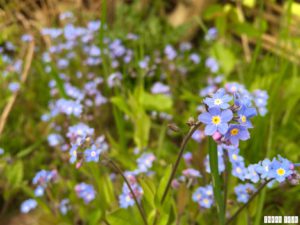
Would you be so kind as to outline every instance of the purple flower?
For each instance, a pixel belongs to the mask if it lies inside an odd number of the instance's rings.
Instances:
[[[221,133],[221,134],[225,134],[227,132],[228,128],[228,122],[233,118],[233,114],[231,110],[228,109],[223,111],[222,112],[220,108],[211,108],[207,110],[210,112],[205,112],[201,114],[200,114],[198,118],[200,122],[202,122],[206,125],[204,133],[211,136],[212,135],[217,131]]]
[[[201,130],[197,130],[193,133],[192,138],[192,139],[199,143],[202,141],[205,136],[203,131]]]
[[[12,93],[13,91],[13,93],[18,91],[20,88],[20,84],[17,82],[12,82],[10,83],[9,83],[8,88]]]
[[[191,54],[189,58],[190,58],[190,59],[193,63],[198,64],[200,63],[200,56],[198,54],[194,53],[192,54]]]
[[[239,144],[239,140],[246,140],[250,138],[250,135],[246,127],[241,125],[234,124],[230,124],[229,128],[226,134],[225,135],[225,139],[229,141],[230,141],[231,144],[237,147]]]
[[[206,35],[205,38],[206,41],[211,41],[215,39],[216,39],[216,38],[218,34],[218,30],[216,28],[212,27],[213,28],[209,28],[209,30],[208,30]]]
[[[207,58],[205,63],[206,67],[208,67],[211,71],[213,73],[217,72],[219,69],[219,65],[215,58],[211,57]]]
[[[206,98],[204,99],[204,103],[208,105],[209,108],[216,107],[223,109],[225,109],[229,108],[230,105],[227,103],[230,102],[232,100],[232,96],[231,96],[227,94],[226,93],[224,89],[219,89],[213,96],[212,98]]]
[[[151,93],[156,94],[169,94],[170,92],[170,88],[169,86],[164,84],[160,82],[156,82],[156,84],[155,82],[151,89]]]
[[[189,178],[194,178],[201,177],[201,175],[199,171],[191,168],[189,168],[182,171],[182,173],[183,175]]]
[[[150,153],[145,153],[141,155],[137,160],[138,167],[137,172],[140,173],[144,173],[148,172],[148,171],[152,166],[152,165],[156,158],[154,154]]]
[[[164,52],[169,60],[171,60],[175,59],[176,55],[177,57],[177,52],[175,50],[171,45],[167,45],[164,50]]]

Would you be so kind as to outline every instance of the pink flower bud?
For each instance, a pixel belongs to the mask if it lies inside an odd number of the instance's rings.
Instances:
[[[219,133],[218,131],[216,132],[212,135],[212,137],[215,141],[219,141],[220,140],[222,136],[221,133]]]

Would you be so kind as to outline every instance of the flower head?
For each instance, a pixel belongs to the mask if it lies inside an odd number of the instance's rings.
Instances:
[[[237,201],[239,202],[246,203],[249,199],[252,193],[254,193],[256,190],[252,184],[247,183],[245,184],[241,184],[235,187],[234,190],[237,196]]]
[[[204,133],[211,136],[212,135],[217,131],[221,133],[221,134],[225,134],[227,132],[228,128],[228,122],[233,118],[233,114],[231,110],[227,109],[229,110],[220,111],[222,110],[219,108],[214,108],[216,107],[208,109],[208,112],[205,112],[200,115],[199,115],[198,119],[206,125]]]
[[[232,145],[237,146],[239,145],[239,140],[246,140],[250,138],[250,135],[246,127],[241,125],[233,124],[231,124],[226,134],[225,135],[225,139],[229,141]]]
[[[282,182],[293,173],[292,167],[292,163],[288,160],[283,158],[280,156],[278,156],[279,159],[274,158],[271,163],[270,166],[270,170],[269,177],[272,178],[273,178],[279,182]]]
[[[29,200],[24,201],[21,205],[20,209],[21,213],[27,213],[31,211],[32,209],[36,208],[37,204],[36,200],[32,199],[27,199]]]
[[[213,96],[212,98],[206,98],[204,99],[204,103],[208,105],[209,108],[216,107],[223,109],[225,109],[229,108],[230,105],[227,103],[231,101],[233,97],[227,94],[226,93],[224,89],[219,89]]]

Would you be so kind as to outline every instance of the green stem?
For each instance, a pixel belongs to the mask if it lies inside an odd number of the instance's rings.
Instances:
[[[135,203],[137,206],[141,216],[145,225],[149,225],[148,224],[146,217],[146,216],[142,207],[138,201],[138,200],[129,182],[121,169],[110,159],[108,159],[108,160],[113,167],[122,177],[124,181],[128,187],[130,191],[132,196],[134,199]]]
[[[175,174],[177,170],[184,151],[187,144],[187,143],[193,134],[198,128],[200,126],[200,122],[197,122],[193,125],[192,125],[189,131],[185,137],[184,138],[181,144],[180,150],[178,155],[170,177],[168,181],[168,183],[164,191],[163,196],[161,200],[161,204],[165,203],[164,202],[171,185],[172,181],[174,178]]]
[[[218,213],[219,223],[220,225],[224,225],[225,223],[225,213],[224,200],[222,196],[221,189],[221,181],[218,168],[218,153],[216,144],[212,138],[209,138],[209,161],[212,178],[213,187],[214,195]]]
[[[272,179],[269,180],[260,185],[259,189],[251,196],[247,203],[246,203],[239,208],[234,215],[227,220],[226,225],[227,225],[231,222],[234,221],[241,211],[248,206],[261,191],[271,180],[274,180]]]
[[[228,184],[230,171],[228,170],[230,169],[229,166],[230,166],[229,163],[229,157],[228,152],[225,148],[224,155],[225,168],[224,179],[224,212],[226,213],[227,198],[228,192]]]

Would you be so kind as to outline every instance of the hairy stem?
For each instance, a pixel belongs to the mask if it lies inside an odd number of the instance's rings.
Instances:
[[[239,208],[234,215],[227,220],[226,225],[227,225],[231,222],[234,221],[241,211],[248,206],[261,191],[271,180],[274,180],[272,179],[266,181],[262,184],[261,184],[257,191],[251,196],[247,203],[246,203]]]
[[[149,225],[148,224],[146,217],[146,216],[143,209],[142,208],[142,207],[138,201],[138,200],[129,182],[121,169],[110,159],[108,159],[113,168],[121,175],[124,181],[128,187],[134,199],[135,203],[137,206],[141,216],[145,225]]]
[[[179,153],[177,157],[177,159],[174,166],[170,177],[168,181],[168,183],[165,189],[161,200],[161,204],[163,204],[170,188],[171,186],[172,181],[174,178],[175,174],[177,170],[184,151],[187,143],[193,134],[198,128],[200,126],[200,122],[196,122],[196,123],[192,125],[189,131],[182,141]]]

